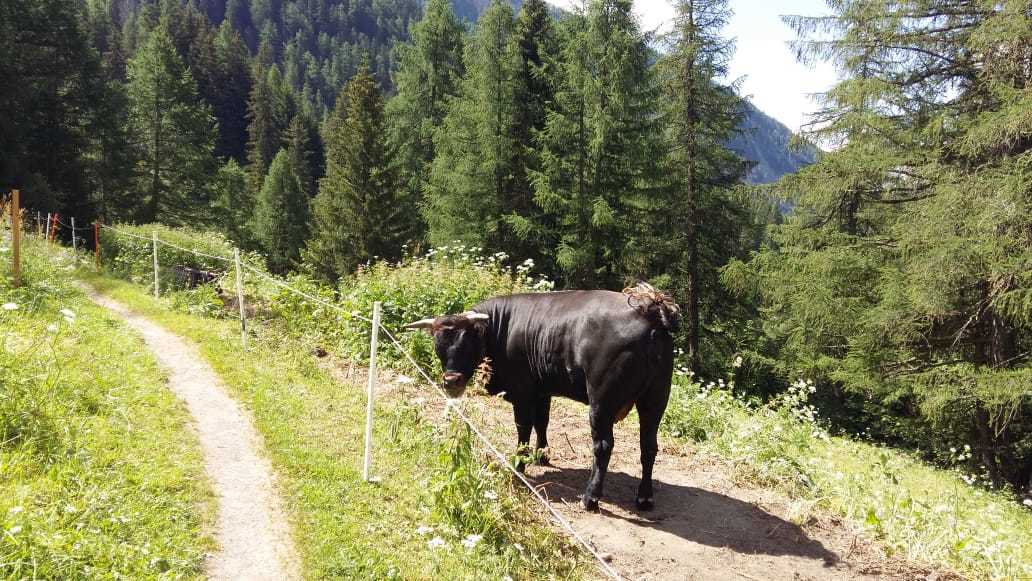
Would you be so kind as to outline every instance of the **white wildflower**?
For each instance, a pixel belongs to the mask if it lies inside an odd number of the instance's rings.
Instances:
[[[732,364],[733,369],[734,368],[740,368],[743,363],[743,360],[741,356],[736,356]]]
[[[524,547],[520,544],[518,543],[514,543],[514,548],[518,549],[516,550],[522,553],[524,551]]]
[[[446,542],[441,538],[436,536],[428,541],[428,548],[432,549],[436,549],[445,546]]]
[[[12,514],[16,514],[21,513],[24,509],[23,507],[19,505],[20,506],[15,506],[10,508],[8,512]]]
[[[470,549],[474,548],[482,539],[482,535],[470,534],[464,540],[463,538],[462,544],[465,548]]]
[[[484,492],[484,497],[489,500],[493,500],[491,501],[497,500],[498,496],[497,493],[491,490],[488,490]]]
[[[11,302],[9,302],[2,305],[2,308],[7,311],[11,311],[15,310],[19,308],[18,304]]]
[[[396,383],[401,384],[410,384],[414,382],[414,378],[404,375],[398,375],[395,380]]]
[[[46,330],[50,333],[57,333],[59,328],[58,325],[54,324],[49,324],[46,328]]]
[[[22,527],[23,526],[17,525],[8,530],[8,533],[12,535],[16,535],[22,531]]]
[[[64,308],[59,311],[65,318],[69,318],[73,319],[76,317],[76,313],[70,309]]]
[[[508,575],[502,577],[502,581],[514,581],[512,577]]]
[[[421,525],[416,529],[416,533],[420,535],[425,535],[429,534],[433,532],[433,528],[425,525]]]

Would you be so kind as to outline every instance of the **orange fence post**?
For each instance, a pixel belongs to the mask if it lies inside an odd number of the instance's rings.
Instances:
[[[99,271],[101,267],[100,240],[100,222],[98,218],[94,223],[94,231],[95,253],[95,265],[97,270]]]
[[[20,193],[18,189],[12,191],[11,213],[12,235],[12,263],[13,287],[18,288],[21,282],[20,246],[21,242],[21,224]]]

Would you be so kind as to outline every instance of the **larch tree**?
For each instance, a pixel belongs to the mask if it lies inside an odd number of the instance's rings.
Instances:
[[[305,262],[315,274],[332,282],[353,272],[360,265],[375,258],[396,259],[400,257],[405,243],[412,241],[418,226],[418,213],[415,202],[401,185],[392,148],[386,138],[386,124],[383,95],[371,73],[364,67],[346,85],[325,125],[326,159],[326,176],[320,181],[319,192],[313,201],[313,230],[305,251]]]
[[[208,181],[215,168],[212,154],[216,133],[215,123],[210,110],[197,95],[196,86],[188,69],[177,54],[170,37],[160,26],[151,32],[145,42],[128,64],[128,92],[130,104],[130,117],[135,143],[140,153],[137,163],[138,190],[141,196],[138,219],[142,221],[159,221],[169,224],[183,224],[206,220],[210,194]]]
[[[837,64],[844,78],[826,94],[813,122],[812,138],[838,147],[782,184],[783,191],[794,194],[795,212],[785,225],[774,230],[769,248],[735,270],[748,287],[748,275],[755,275],[769,321],[764,329],[779,348],[775,355],[782,374],[805,373],[865,399],[865,405],[900,413],[906,420],[873,424],[880,436],[930,449],[933,456],[948,457],[947,446],[969,441],[976,452],[973,462],[984,466],[995,483],[1029,487],[1032,476],[1032,226],[1032,180],[1028,177],[1032,130],[1027,120],[1032,106],[1032,21],[1027,2],[940,1],[891,3],[851,0],[837,4],[831,17],[789,19],[802,36],[797,48],[804,58],[825,58]]]

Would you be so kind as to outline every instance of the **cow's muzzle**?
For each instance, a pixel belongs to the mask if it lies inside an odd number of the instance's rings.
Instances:
[[[450,397],[459,397],[463,392],[467,382],[467,378],[464,374],[456,372],[445,372],[443,376],[443,385],[445,390]]]

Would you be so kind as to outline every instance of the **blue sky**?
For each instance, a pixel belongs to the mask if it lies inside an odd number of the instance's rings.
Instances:
[[[730,0],[730,5],[735,14],[724,34],[736,40],[736,51],[730,70],[731,78],[742,78],[741,92],[763,111],[779,120],[796,132],[816,106],[810,95],[827,90],[837,79],[832,66],[824,62],[811,66],[798,64],[787,43],[795,38],[794,32],[780,20],[782,14],[818,15],[827,14],[828,10],[823,0]],[[673,15],[673,8],[669,0],[634,0],[635,9],[645,30],[666,30]],[[574,0],[550,0],[556,5],[570,7]]]

